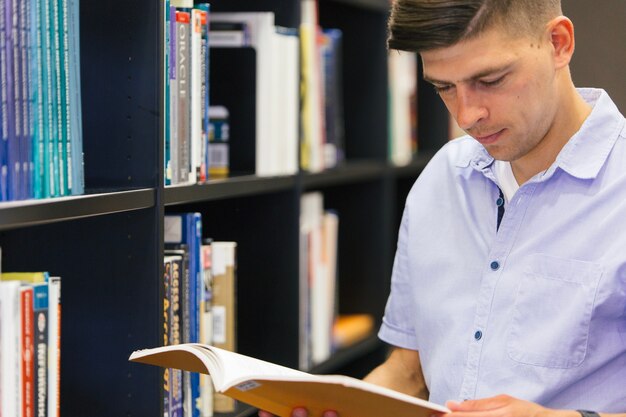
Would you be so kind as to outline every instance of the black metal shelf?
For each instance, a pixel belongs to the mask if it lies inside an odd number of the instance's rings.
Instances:
[[[336,168],[329,169],[318,173],[303,173],[302,180],[302,185],[305,190],[327,187],[331,186],[344,185],[362,182],[379,178],[383,175],[386,167],[386,163],[375,161],[357,161],[353,162],[348,162]]]
[[[267,177],[259,177],[250,175],[217,180],[212,180],[204,184],[198,184],[179,186],[166,186],[164,193],[164,204],[169,206],[190,203],[211,201],[230,198],[272,193],[289,190],[295,186],[295,176]]]
[[[336,3],[340,3],[361,8],[366,9],[383,12],[387,12],[390,8],[389,0],[324,0],[325,3],[331,1]]]
[[[336,373],[337,370],[354,361],[374,351],[382,346],[383,342],[374,334],[352,346],[339,350],[332,355],[330,359],[314,367],[310,371],[310,373],[319,374],[325,374]]]
[[[397,179],[408,178],[412,177],[415,178],[419,175],[426,166],[435,153],[434,151],[419,151],[412,161],[407,166],[392,167],[391,171]]]
[[[36,200],[15,201],[0,203],[0,230],[16,229],[23,227],[65,221],[82,218],[150,208],[155,206],[155,190],[150,188],[137,190],[56,198]]]

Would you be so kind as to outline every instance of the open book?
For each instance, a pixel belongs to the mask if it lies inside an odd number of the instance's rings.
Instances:
[[[337,375],[313,375],[207,345],[197,344],[181,344],[137,351],[131,353],[130,361],[207,374],[211,376],[216,391],[253,406],[270,412],[281,417],[289,417],[294,407],[306,407],[312,417],[321,416],[325,410],[336,410],[341,417],[428,417],[434,413],[448,413],[448,409],[442,406],[350,377]]]

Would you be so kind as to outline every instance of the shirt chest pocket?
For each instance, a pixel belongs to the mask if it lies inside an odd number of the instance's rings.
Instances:
[[[569,368],[578,366],[583,362],[587,349],[590,323],[597,289],[602,273],[601,265],[595,263],[557,258],[541,254],[529,256],[526,271],[519,285],[515,300],[507,341],[508,356],[515,361],[530,365],[555,368]]]

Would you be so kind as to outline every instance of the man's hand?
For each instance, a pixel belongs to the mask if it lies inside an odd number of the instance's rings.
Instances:
[[[308,411],[304,408],[295,408],[292,412],[291,417],[338,417],[338,414],[334,411],[329,410],[324,412],[322,416],[309,416]],[[270,413],[260,410],[258,413],[259,417],[275,417]]]
[[[445,416],[449,417],[548,417],[580,417],[580,414],[572,410],[559,410],[549,409],[532,402],[522,400],[506,395],[498,395],[500,396],[482,399],[465,401],[460,403],[452,401],[447,402],[446,406],[450,409],[452,413]]]

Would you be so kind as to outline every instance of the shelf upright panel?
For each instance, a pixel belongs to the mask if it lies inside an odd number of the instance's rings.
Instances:
[[[98,1],[81,2],[80,25],[82,96],[85,175],[86,189],[121,190],[157,186],[159,171],[155,163],[158,157],[159,131],[161,109],[159,98],[162,83],[160,63],[161,46],[159,42],[160,22],[160,1],[141,0],[124,3],[123,7],[114,3]]]

